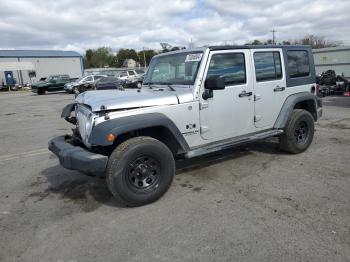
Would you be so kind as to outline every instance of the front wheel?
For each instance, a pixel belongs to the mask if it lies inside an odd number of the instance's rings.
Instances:
[[[175,162],[172,153],[166,145],[159,141],[150,137],[136,137],[128,140],[119,145],[113,152],[109,158],[106,173],[106,178],[108,187],[114,196],[125,205],[130,206],[141,206],[156,201],[167,191],[171,184],[175,173]]]
[[[301,109],[294,109],[289,118],[284,129],[284,133],[281,137],[280,142],[281,148],[285,151],[289,153],[295,154],[303,152],[309,147],[313,139],[314,133],[314,120],[312,115],[308,111]]]
[[[38,89],[37,93],[39,94],[37,95],[44,95],[46,92],[45,88],[42,88]]]

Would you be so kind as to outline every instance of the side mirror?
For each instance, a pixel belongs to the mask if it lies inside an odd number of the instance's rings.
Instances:
[[[204,83],[205,89],[212,90],[221,90],[225,89],[225,78],[221,76],[211,76],[213,77],[208,77],[205,81],[205,85]]]

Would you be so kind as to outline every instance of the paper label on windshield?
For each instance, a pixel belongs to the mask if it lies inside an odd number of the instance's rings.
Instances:
[[[202,57],[202,53],[194,53],[192,54],[188,54],[186,57],[185,63],[186,62],[196,62],[200,61]]]

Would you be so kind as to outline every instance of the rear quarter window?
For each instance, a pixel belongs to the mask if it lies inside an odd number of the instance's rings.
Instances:
[[[305,51],[291,50],[293,51],[287,51],[287,57],[288,65],[289,77],[292,78],[305,77],[310,75],[310,65],[309,60],[308,53],[309,52]]]

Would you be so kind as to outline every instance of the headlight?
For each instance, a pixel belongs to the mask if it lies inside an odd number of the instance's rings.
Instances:
[[[81,137],[84,143],[88,146],[88,139],[94,125],[94,114],[86,107],[78,104],[77,103],[76,108],[77,126]]]
[[[85,127],[86,134],[86,138],[88,138],[91,132],[93,125],[94,120],[93,116],[94,115],[90,113],[87,117],[87,119]]]

